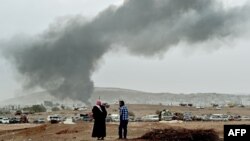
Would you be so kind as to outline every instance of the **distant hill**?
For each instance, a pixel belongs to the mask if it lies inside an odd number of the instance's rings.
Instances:
[[[137,104],[156,104],[173,105],[177,105],[180,103],[191,103],[197,106],[204,106],[209,105],[212,103],[222,104],[231,103],[250,105],[250,95],[234,95],[211,93],[206,93],[184,94],[162,93],[152,93],[134,90],[125,89],[117,88],[108,88],[96,87],[89,101],[94,104],[96,100],[100,97],[102,101],[110,103],[117,103],[121,99],[126,101],[126,103]],[[41,92],[13,98],[7,100],[1,101],[1,105],[7,105],[11,104],[20,105],[25,105],[40,104],[44,101],[52,101],[55,103],[61,103],[70,105],[71,104],[82,104],[82,102],[69,99],[62,100],[58,99],[46,92]]]
[[[210,93],[206,93],[184,94],[162,93],[152,93],[133,90],[116,88],[102,88],[96,87],[94,93],[91,98],[93,102],[100,97],[102,100],[111,103],[115,103],[120,99],[124,100],[128,103],[145,104],[152,104],[177,105],[180,103],[191,103],[198,106],[204,106],[209,105],[212,103],[222,104],[231,103],[235,103],[239,104],[250,105],[250,95],[239,95]]]

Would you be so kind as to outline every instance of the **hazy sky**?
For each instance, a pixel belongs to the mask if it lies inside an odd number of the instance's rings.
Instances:
[[[130,55],[123,50],[114,50],[104,55],[97,70],[92,76],[95,86],[106,87],[116,87],[155,92],[170,92],[177,93],[208,92],[229,93],[250,94],[250,66],[249,62],[250,58],[250,47],[249,34],[247,33],[233,38],[222,40],[214,40],[194,45],[196,48],[188,48],[186,43],[179,43],[176,47],[171,49],[167,52],[152,57],[134,56]],[[34,0],[0,0],[0,41],[9,39],[16,35],[21,34],[35,35],[43,32],[52,23],[58,18],[75,15],[81,15],[85,17],[89,20],[100,12],[112,4],[117,5],[121,5],[124,0]],[[21,84],[14,68],[10,63],[0,56],[0,98],[3,100],[23,93]],[[232,7],[242,5],[245,1],[240,1],[226,0],[224,2],[226,7]],[[206,46],[215,46],[219,49],[207,49]]]

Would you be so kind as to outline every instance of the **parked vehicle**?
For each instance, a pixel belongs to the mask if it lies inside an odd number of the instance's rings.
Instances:
[[[193,120],[196,121],[202,121],[203,116],[195,115],[194,117],[193,115]]]
[[[77,116],[73,117],[72,116],[72,121],[75,122],[82,120],[81,119],[81,117]],[[67,119],[66,117],[65,121]]]
[[[203,115],[201,118],[202,121],[209,121],[210,120],[210,116],[212,115]]]
[[[228,121],[229,119],[229,115],[221,114],[212,114],[209,119],[212,121]]]
[[[142,122],[142,118],[140,117],[136,117],[135,120],[135,122]]]
[[[204,109],[206,107],[201,106],[197,106],[196,109]]]
[[[220,106],[214,108],[217,110],[221,110],[222,108],[223,107],[218,107]]]
[[[110,116],[112,121],[115,122],[119,122],[120,121],[120,117],[119,114],[111,114]]]
[[[183,120],[184,115],[182,114],[184,113],[176,112],[172,114],[174,115],[173,116],[172,120]]]
[[[239,119],[245,121],[250,121],[250,116],[243,116]]]
[[[9,119],[9,123],[11,124],[20,123],[20,119],[21,118],[13,117]]]
[[[52,115],[48,116],[47,120],[51,122],[52,124],[55,123],[59,123],[61,121],[61,117],[58,115]]]
[[[239,115],[230,115],[228,120],[231,121],[240,121],[241,120],[241,116]]]
[[[4,124],[9,124],[9,119],[5,117],[4,116],[1,120],[1,123]]]
[[[163,121],[168,121],[173,120],[174,115],[173,114],[173,113],[168,110],[164,110],[160,112],[160,120]]]
[[[45,119],[43,118],[39,118],[35,120],[34,119],[33,123],[45,123]]]
[[[190,112],[185,112],[183,115],[183,120],[186,121],[192,121],[193,119],[192,113]]]
[[[88,114],[80,114],[80,118],[84,121],[92,121],[93,118]]]
[[[143,117],[142,116],[142,121],[152,122],[159,121],[159,116],[157,115],[148,115]]]

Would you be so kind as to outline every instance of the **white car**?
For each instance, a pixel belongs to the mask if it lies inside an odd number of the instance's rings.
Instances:
[[[240,119],[240,120],[249,121],[250,121],[250,116],[242,116]]]
[[[120,121],[120,117],[119,114],[112,114],[110,115],[111,121],[115,122],[119,122]]]
[[[62,120],[61,116],[57,115],[49,115],[47,118],[47,120],[51,122],[52,123],[57,123],[61,122],[61,118]]]
[[[221,114],[212,114],[209,119],[209,120],[214,121],[228,121],[230,116],[229,115]]]
[[[142,121],[159,121],[159,116],[157,115],[149,115],[142,117]]]
[[[221,110],[223,108],[219,107],[214,108],[217,110]]]
[[[1,121],[1,123],[5,124],[9,124],[9,119],[7,118],[2,118]]]

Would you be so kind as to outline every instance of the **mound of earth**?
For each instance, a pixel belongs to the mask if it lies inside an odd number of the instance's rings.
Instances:
[[[219,141],[219,137],[217,133],[214,130],[210,129],[202,130],[204,129],[194,129],[194,130],[182,128],[170,128],[168,129],[155,129],[145,134],[141,137],[138,139],[141,139],[153,141]]]

